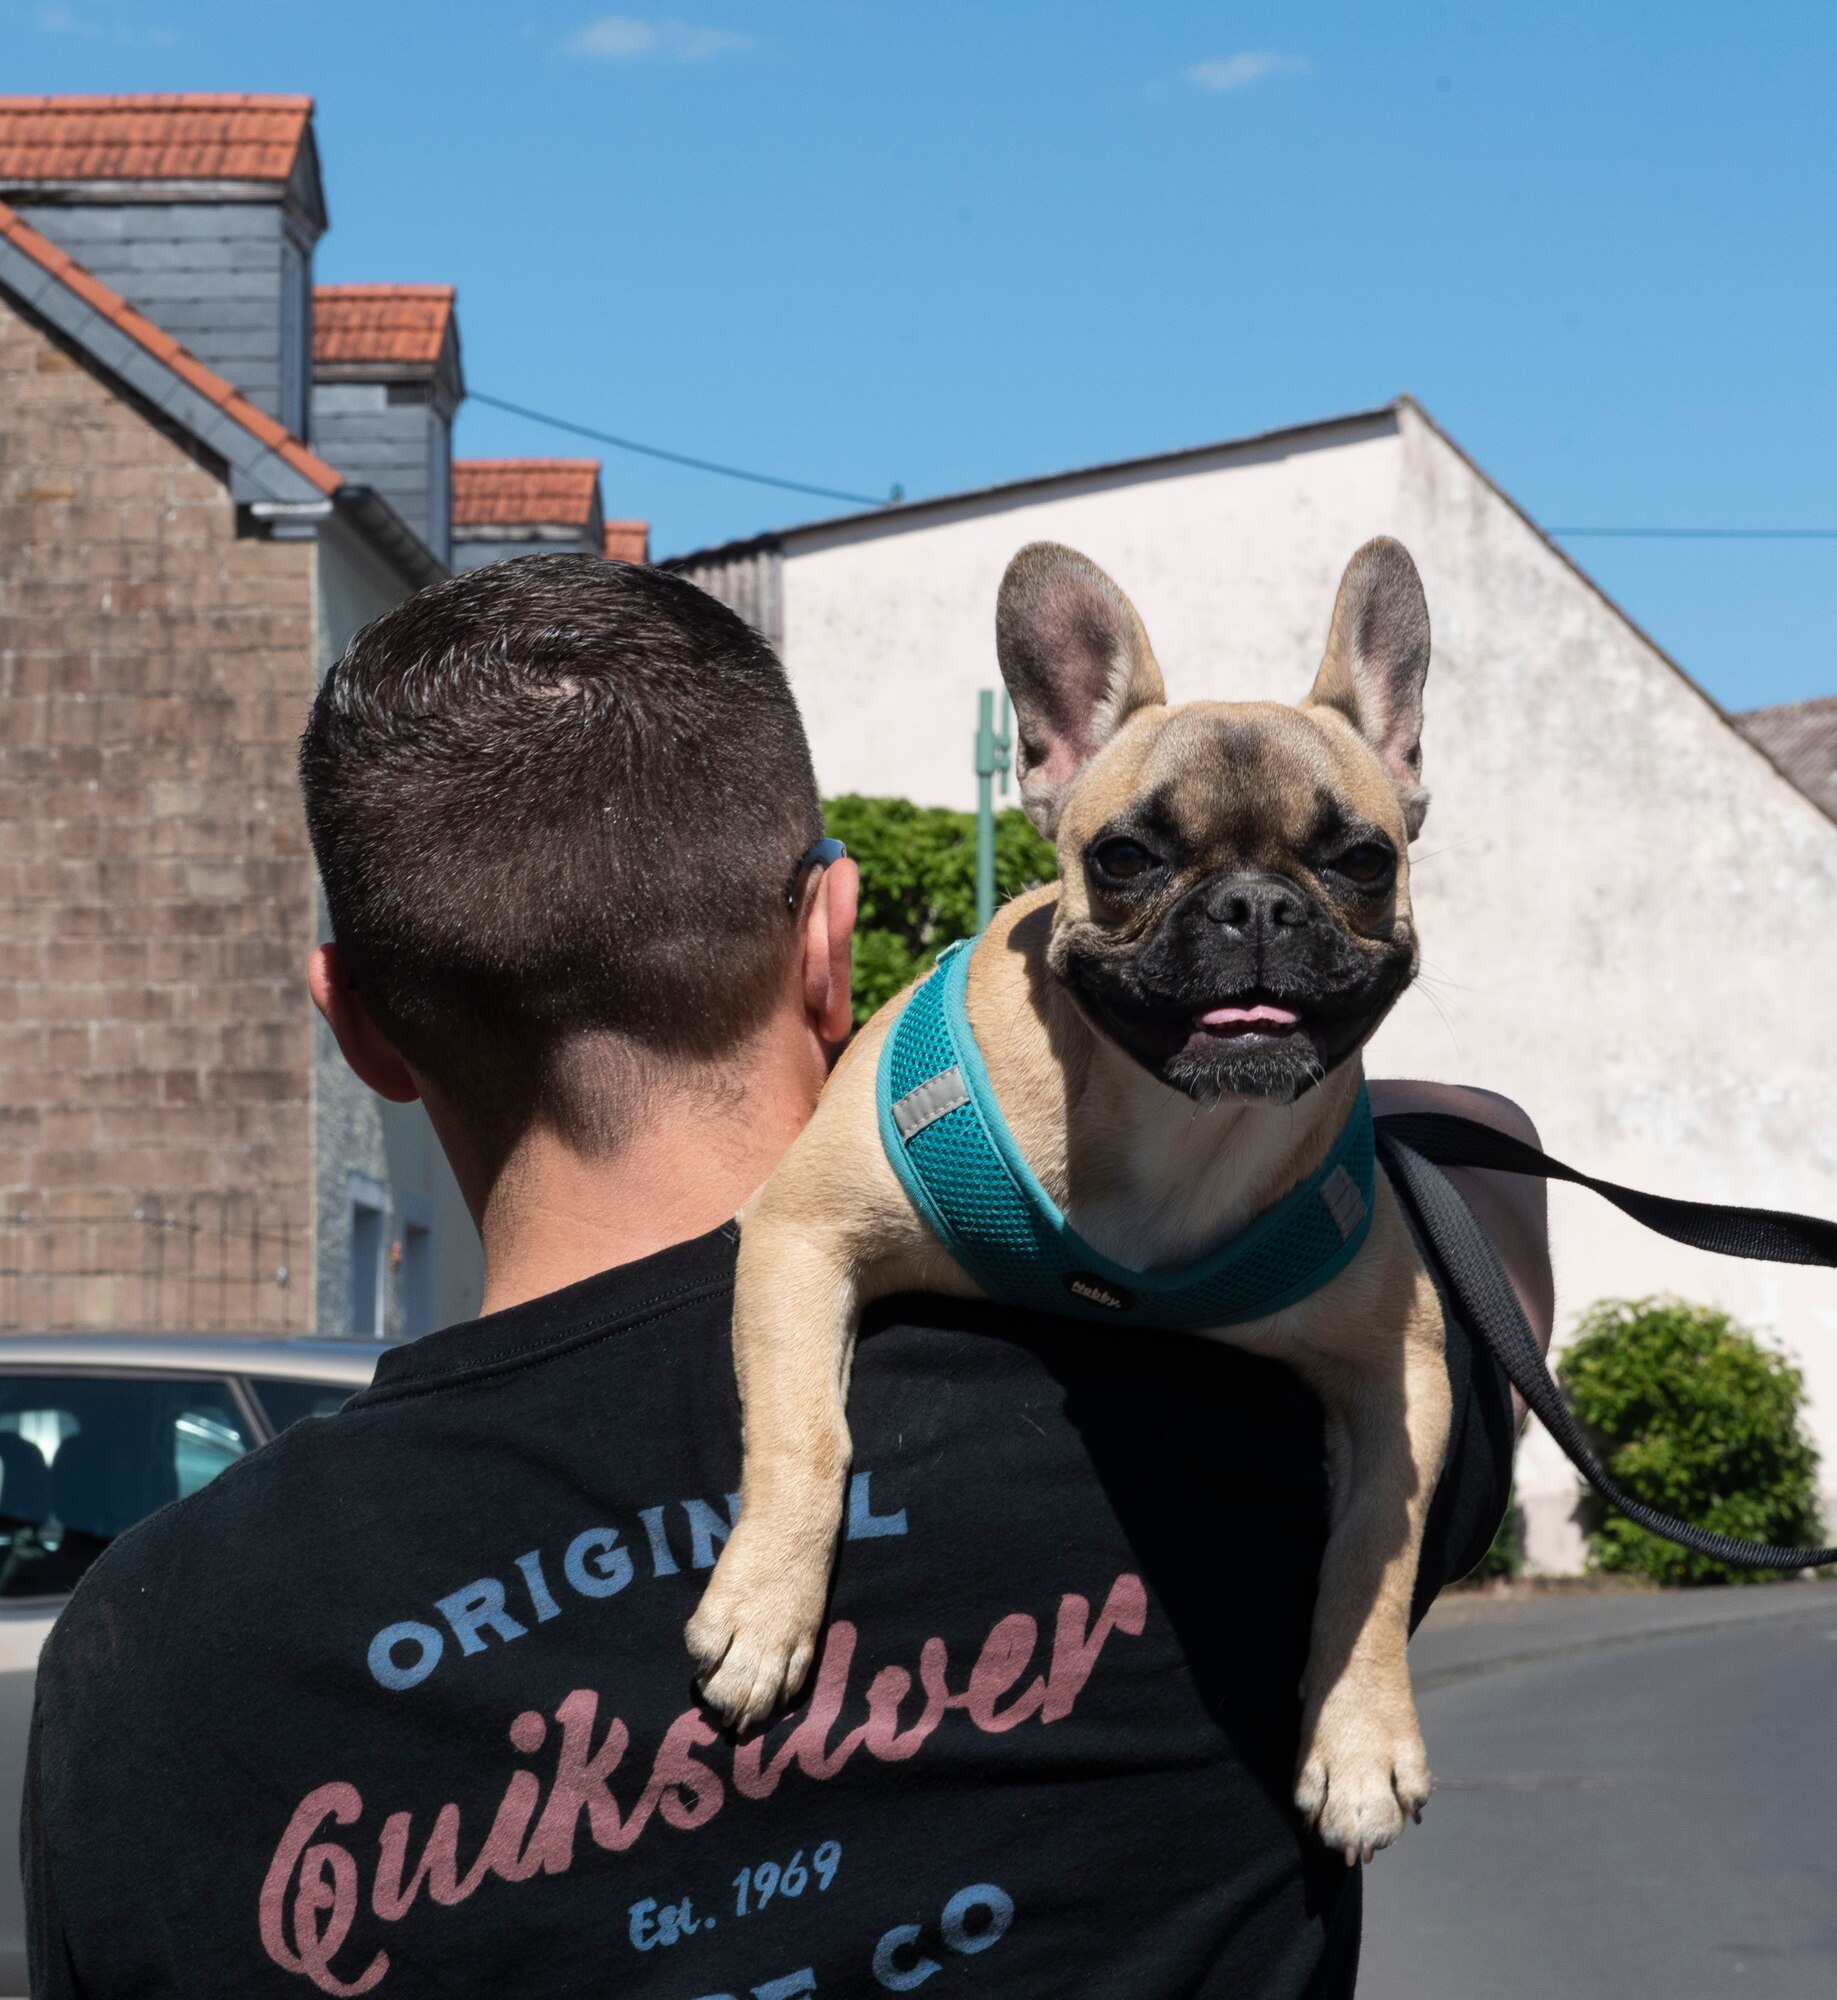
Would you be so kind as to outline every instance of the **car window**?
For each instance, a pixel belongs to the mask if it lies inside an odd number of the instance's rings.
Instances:
[[[353,1386],[298,1379],[256,1377],[249,1379],[247,1385],[260,1405],[272,1429],[277,1433],[300,1419],[333,1415],[357,1392]]]
[[[109,1541],[160,1506],[197,1491],[254,1444],[247,1421],[228,1383],[136,1376],[44,1374],[0,1376],[0,1600],[60,1595],[68,1591]]]

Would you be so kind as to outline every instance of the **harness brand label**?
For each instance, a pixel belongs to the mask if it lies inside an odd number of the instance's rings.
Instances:
[[[1089,1273],[1074,1271],[1063,1275],[1062,1284],[1067,1291],[1077,1298],[1113,1311],[1128,1311],[1134,1304],[1132,1296],[1125,1290]]]

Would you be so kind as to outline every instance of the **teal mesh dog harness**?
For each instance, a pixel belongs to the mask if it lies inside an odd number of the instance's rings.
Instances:
[[[987,1296],[1005,1303],[1087,1318],[1184,1329],[1216,1328],[1263,1317],[1312,1295],[1352,1260],[1369,1230],[1375,1183],[1373,1121],[1365,1088],[1323,1165],[1236,1238],[1184,1269],[1137,1273],[1108,1259],[1082,1239],[1056,1207],[1020,1153],[992,1091],[964,1006],[972,940],[952,946],[911,996],[882,1047],[877,1080],[879,1123],[885,1150],[901,1182],[947,1250]]]

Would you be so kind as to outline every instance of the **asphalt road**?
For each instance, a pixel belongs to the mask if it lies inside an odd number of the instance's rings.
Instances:
[[[1837,2000],[1837,1585],[1793,1583],[1729,1591],[1509,1602],[1452,1598],[1436,1608],[1411,1650],[1437,1789],[1421,1825],[1367,1869],[1362,2000]]]

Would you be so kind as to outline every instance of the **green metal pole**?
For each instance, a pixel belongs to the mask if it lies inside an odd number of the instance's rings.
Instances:
[[[978,698],[978,724],[975,748],[975,766],[978,779],[976,882],[977,928],[985,930],[993,915],[996,901],[994,780],[999,774],[1004,796],[1007,790],[1011,750],[1010,708],[1007,694],[1002,694],[1000,731],[995,726],[994,692],[981,689]]]

